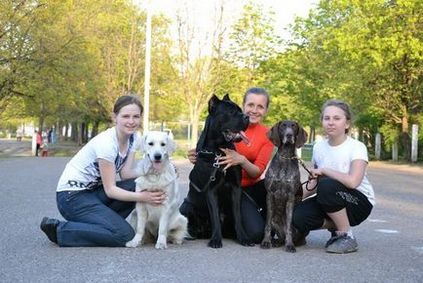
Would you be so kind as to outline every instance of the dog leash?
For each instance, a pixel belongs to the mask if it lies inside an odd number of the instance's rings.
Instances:
[[[296,159],[298,162],[304,169],[309,175],[308,180],[301,183],[300,187],[302,188],[304,185],[305,183],[305,187],[307,191],[312,191],[316,189],[318,185],[318,177],[312,177],[312,173],[311,172],[307,167],[305,163],[302,159],[297,157],[298,156],[292,156],[294,157],[285,158],[287,157],[282,157],[282,159],[285,159],[292,160]],[[312,179],[316,179],[316,183],[314,187],[310,189],[308,186],[311,180],[314,180]]]
[[[311,171],[306,167],[305,162],[301,159],[297,157],[296,157],[298,161],[302,166],[308,173],[309,175],[308,180],[300,184],[302,188],[305,183],[305,187],[307,191],[312,191],[316,189],[318,185],[318,177],[313,177]],[[310,189],[309,190],[308,186],[311,180],[314,180],[312,179],[316,179],[316,183],[314,187]]]
[[[220,166],[218,162],[219,157],[221,157],[221,154],[217,154],[213,152],[207,151],[201,151],[197,152],[197,157],[199,153],[204,154],[210,155],[214,155],[214,161],[212,165],[214,169],[213,170],[208,181],[202,190],[193,182],[191,182],[191,184],[196,191],[200,193],[202,193],[206,191],[210,185],[210,184],[216,180],[216,176],[218,169],[219,171]],[[223,171],[224,173],[226,172],[224,171]]]

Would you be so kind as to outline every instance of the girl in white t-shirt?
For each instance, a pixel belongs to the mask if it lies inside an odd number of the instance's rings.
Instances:
[[[375,202],[373,189],[367,177],[366,170],[368,163],[367,149],[363,143],[352,138],[348,134],[351,124],[351,112],[348,104],[339,100],[329,100],[322,106],[321,122],[326,134],[326,138],[316,143],[313,148],[312,162],[314,167],[311,171],[313,179],[311,179],[308,188],[317,187],[310,191],[304,189],[304,200],[294,208],[293,224],[300,232],[307,234],[312,230],[326,228],[332,232],[332,236],[326,244],[326,251],[330,253],[347,253],[357,251],[358,245],[350,227],[359,224],[369,216]]]
[[[57,205],[60,212],[67,221],[61,221],[52,218],[44,217],[40,225],[41,229],[51,241],[61,246],[71,247],[82,246],[123,246],[134,237],[135,233],[125,219],[134,208],[136,202],[145,202],[155,205],[159,205],[165,200],[166,196],[163,192],[135,192],[135,184],[134,180],[137,176],[134,164],[135,154],[139,138],[137,134],[143,109],[138,97],[125,95],[118,98],[114,106],[112,115],[115,126],[99,134],[89,141],[70,161],[66,166],[57,186]],[[121,181],[116,181],[116,174],[120,174]]]

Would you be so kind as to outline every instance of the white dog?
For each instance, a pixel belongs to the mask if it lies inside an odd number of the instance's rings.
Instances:
[[[151,234],[156,240],[155,249],[166,249],[168,240],[173,243],[178,244],[182,244],[184,238],[187,234],[187,219],[179,211],[179,203],[180,195],[176,178],[177,178],[174,166],[169,162],[169,157],[174,151],[176,147],[175,143],[166,132],[150,131],[142,137],[141,146],[141,152],[145,153],[144,158],[138,162],[138,167],[140,175],[136,180],[136,191],[142,191],[146,190],[151,191],[164,190],[167,195],[167,199],[162,205],[156,206],[141,202],[137,202],[136,207],[132,215],[131,223],[134,227],[136,234],[132,240],[126,243],[126,247],[136,247],[143,243],[143,239],[146,232]]]

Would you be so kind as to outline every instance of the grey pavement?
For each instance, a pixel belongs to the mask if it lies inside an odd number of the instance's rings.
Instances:
[[[152,244],[137,248],[61,248],[51,243],[39,229],[39,223],[43,216],[57,217],[62,219],[55,205],[55,187],[62,170],[69,158],[53,157],[41,158],[29,157],[0,158],[0,222],[0,258],[0,282],[346,282],[423,282],[423,170],[419,168],[387,165],[383,163],[370,163],[369,176],[375,188],[377,203],[370,218],[353,230],[359,242],[359,251],[352,254],[342,255],[326,254],[323,246],[330,235],[327,231],[312,231],[307,239],[307,246],[299,247],[296,254],[286,253],[281,247],[263,251],[259,246],[245,247],[230,240],[224,240],[222,249],[208,249],[206,240],[187,241],[182,246],[170,245],[167,250],[155,250]],[[188,176],[191,166],[186,160],[174,160],[180,173],[179,184],[186,192],[188,185]]]

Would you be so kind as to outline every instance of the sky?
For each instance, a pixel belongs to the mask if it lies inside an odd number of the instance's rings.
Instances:
[[[176,12],[185,2],[189,3],[191,19],[199,29],[207,30],[213,21],[214,9],[219,0],[151,0],[152,10],[154,14],[162,13],[173,19],[176,17]],[[316,7],[318,0],[256,0],[253,2],[263,5],[264,9],[269,9],[275,12],[275,30],[282,38],[287,39],[289,38],[289,33],[285,31],[289,24],[293,23],[295,16],[306,17],[310,9]],[[226,16],[229,21],[235,21],[240,15],[242,11],[242,8],[249,0],[223,0],[227,11]],[[141,6],[145,8],[147,1],[138,0]]]

